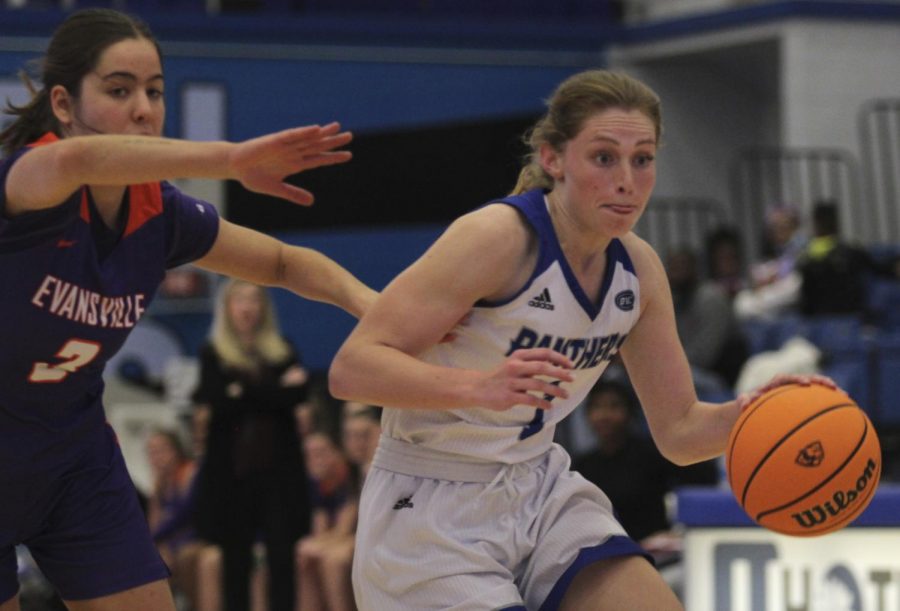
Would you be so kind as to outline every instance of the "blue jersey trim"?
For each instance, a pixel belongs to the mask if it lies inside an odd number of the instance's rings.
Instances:
[[[509,205],[516,209],[528,222],[537,234],[539,246],[538,260],[532,274],[519,290],[506,299],[494,301],[488,300],[479,300],[475,305],[479,307],[498,307],[508,304],[517,298],[528,289],[535,278],[549,267],[556,257],[546,236],[555,234],[548,214],[539,214],[540,209],[545,208],[543,192],[539,189],[515,196],[510,196],[489,202],[489,204],[500,203]]]
[[[619,239],[612,239],[606,250],[606,266],[596,305],[580,285],[563,252],[546,206],[544,192],[539,188],[520,195],[498,199],[491,203],[503,203],[514,207],[522,213],[538,235],[540,246],[538,261],[532,274],[519,291],[506,300],[500,301],[490,301],[482,300],[475,304],[480,307],[496,307],[504,305],[514,300],[530,287],[535,278],[546,270],[554,261],[558,261],[570,290],[591,320],[595,320],[599,316],[602,305],[605,301],[614,277],[617,263],[621,263],[624,269],[630,273],[635,275],[634,267],[625,247]]]
[[[539,611],[554,611],[558,609],[564,596],[577,574],[588,565],[601,560],[617,557],[637,555],[642,556],[653,564],[653,559],[633,540],[626,536],[611,536],[605,543],[592,547],[582,548],[575,559],[562,575],[554,586],[547,598],[541,606]]]

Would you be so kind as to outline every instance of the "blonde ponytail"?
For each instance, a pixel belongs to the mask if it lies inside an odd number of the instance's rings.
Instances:
[[[520,170],[517,182],[510,195],[518,195],[537,188],[546,189],[552,189],[554,184],[552,177],[549,176],[537,162],[531,161]]]

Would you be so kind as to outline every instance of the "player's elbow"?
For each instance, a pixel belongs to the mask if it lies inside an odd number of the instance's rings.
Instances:
[[[351,358],[347,353],[346,347],[342,347],[333,360],[328,372],[328,384],[329,392],[333,397],[343,400],[352,400],[354,384],[353,368],[349,362]]]
[[[681,467],[688,466],[695,463],[700,462],[700,460],[688,452],[683,452],[660,449],[661,454],[668,460],[677,466]]]
[[[653,434],[653,438],[657,448],[664,458],[678,466],[687,466],[701,461],[706,458],[697,454],[695,447],[674,435],[657,434]]]

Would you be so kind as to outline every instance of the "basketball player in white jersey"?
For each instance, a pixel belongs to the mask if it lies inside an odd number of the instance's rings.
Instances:
[[[631,232],[648,202],[655,180],[655,158],[661,131],[659,99],[648,87],[624,75],[589,70],[563,81],[549,102],[549,110],[530,133],[531,157],[512,195],[459,218],[424,256],[390,284],[340,349],[330,371],[331,392],[338,397],[385,406],[381,441],[363,491],[353,577],[357,602],[361,611],[537,609],[660,611],[682,608],[679,601],[615,519],[608,497],[569,468],[569,456],[552,441],[555,425],[579,404],[614,355],[620,352],[641,401],[654,438],[663,454],[677,464],[694,463],[723,453],[731,427],[752,395],[723,404],[699,403],[676,329],[670,292],[662,264],[649,245]],[[439,341],[470,310],[469,323],[455,330],[456,340],[445,344]]]

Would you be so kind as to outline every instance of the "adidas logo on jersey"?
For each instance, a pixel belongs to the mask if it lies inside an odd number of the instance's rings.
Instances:
[[[398,510],[406,508],[413,508],[414,504],[411,500],[412,497],[405,497],[398,500],[393,507],[393,510]]]
[[[548,289],[546,287],[541,293],[535,296],[530,300],[528,301],[528,305],[532,307],[554,311],[555,307],[552,302]]]

